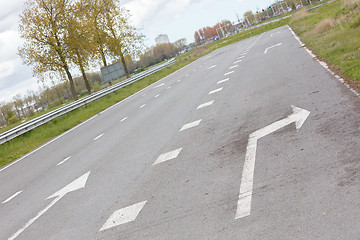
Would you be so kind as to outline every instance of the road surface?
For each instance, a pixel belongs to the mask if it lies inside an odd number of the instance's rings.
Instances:
[[[286,27],[282,27],[214,51],[101,113],[12,165],[0,169],[0,239],[137,239],[275,239],[359,239],[360,207],[360,143],[359,139],[360,99],[310,56]]]

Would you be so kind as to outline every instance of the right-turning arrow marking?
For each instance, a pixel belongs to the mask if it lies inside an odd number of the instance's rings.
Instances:
[[[48,199],[55,198],[48,206],[38,213],[35,217],[31,219],[20,229],[7,240],[12,240],[16,238],[18,236],[27,228],[34,222],[39,218],[46,212],[56,203],[61,199],[68,193],[74,191],[84,188],[88,178],[90,172],[88,172],[66,186],[47,198]]]
[[[294,122],[297,130],[299,130],[311,112],[291,105],[293,113],[287,117],[271,124],[254,132],[249,135],[249,139],[247,147],[240,188],[239,199],[238,198],[237,209],[235,219],[243,218],[250,215],[251,209],[251,205],[253,186],[254,171],[256,154],[257,142],[259,139],[280,129]]]

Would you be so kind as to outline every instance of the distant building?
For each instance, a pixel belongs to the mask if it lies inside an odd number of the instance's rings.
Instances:
[[[168,42],[170,42],[168,36],[165,34],[159,34],[161,35],[157,35],[159,36],[155,38],[156,44],[170,43]]]

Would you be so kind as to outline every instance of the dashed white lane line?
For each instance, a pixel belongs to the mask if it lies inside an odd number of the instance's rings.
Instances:
[[[72,157],[70,156],[68,157],[67,157],[57,164],[57,166],[61,165],[67,161]]]
[[[223,87],[216,89],[209,92],[209,95],[213,94],[217,92],[222,91],[223,88],[221,88]]]
[[[247,53],[248,52],[245,52],[239,55],[244,56],[247,54]]]
[[[3,200],[2,204],[9,202],[13,199],[18,195],[23,192],[21,191],[23,190],[19,191],[14,194],[8,198],[4,201]]]
[[[210,67],[207,69],[211,69],[217,67],[217,65],[214,65]]]
[[[178,81],[177,79],[177,82],[181,82],[180,78]]]
[[[214,100],[207,102],[199,105],[197,108],[198,109],[199,109],[212,105],[214,102]]]
[[[235,66],[231,66],[229,69],[229,70],[232,69],[239,67],[237,66],[239,65],[233,65]]]
[[[155,98],[159,97],[160,95],[161,94],[157,94],[156,96],[155,94]]]
[[[128,120],[128,117],[125,117],[119,121],[122,122],[126,120],[127,118]]]
[[[139,107],[140,109],[146,106],[146,104],[144,104]]]
[[[99,231],[103,231],[110,228],[126,223],[134,221],[137,217],[143,208],[147,201],[142,201],[144,202],[137,203],[133,205],[117,210],[113,213],[101,228]]]
[[[170,86],[166,89],[170,89],[172,87]]]
[[[199,125],[201,121],[201,119],[196,121],[195,121],[184,125],[179,131],[181,131],[194,127]]]
[[[244,58],[246,56],[241,56],[237,58],[239,60]]]
[[[224,74],[224,76],[229,75],[235,72],[233,71],[229,72],[228,72]]]
[[[165,85],[163,82],[162,84],[155,86],[154,89]]]
[[[242,62],[241,61],[243,60],[238,60],[234,62],[232,63],[235,64]]]
[[[216,83],[219,84],[220,84],[225,82],[229,80],[229,78],[228,78],[221,80]]]
[[[99,139],[100,138],[105,134],[103,133],[99,135],[93,139],[94,141]]]
[[[180,149],[177,149],[167,153],[165,153],[159,156],[157,159],[152,165],[155,165],[166,161],[170,161],[169,160],[177,158],[180,153],[182,149],[183,148],[178,148]]]

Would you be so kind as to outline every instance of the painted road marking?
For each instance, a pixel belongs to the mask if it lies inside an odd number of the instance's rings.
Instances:
[[[235,72],[233,71],[229,72],[228,72],[224,74],[224,76],[229,75]]]
[[[270,50],[271,49],[279,46],[283,44],[281,43],[279,43],[274,45],[270,47],[269,47],[264,50],[264,54],[267,54],[268,50]]]
[[[213,101],[215,100],[211,101],[201,104],[196,108],[199,109],[200,109],[211,105],[215,102]]]
[[[248,53],[246,52],[243,52],[243,53],[239,55],[244,56]]]
[[[140,109],[146,106],[146,104],[144,104],[139,107]]]
[[[178,81],[177,79],[177,82],[181,82],[180,78]]]
[[[163,154],[158,157],[157,160],[151,165],[155,165],[169,160],[174,159],[177,157],[178,157],[179,153],[181,152],[182,148],[178,148],[180,149],[177,149],[173,151],[166,153]]]
[[[239,60],[244,58],[246,56],[241,56],[237,58]]]
[[[8,202],[15,198],[15,197],[21,193],[22,193],[22,189],[21,191],[19,191],[14,194],[8,198],[4,201],[1,203],[3,204]]]
[[[259,139],[280,129],[290,124],[295,122],[296,129],[299,130],[309,115],[310,113],[309,111],[293,106],[292,105],[293,113],[286,118],[273,123],[250,134],[247,147],[241,182],[236,214],[235,219],[243,218],[250,215],[251,209],[251,205],[253,186],[254,173],[256,153],[257,143]]]
[[[213,94],[217,92],[222,91],[223,88],[222,87],[209,92],[209,95]]]
[[[127,118],[128,120],[128,117],[125,117],[119,121],[122,122],[126,120]]]
[[[239,65],[233,65],[235,66],[231,66],[229,69],[229,70],[232,69],[239,67],[237,66]]]
[[[99,231],[103,231],[110,228],[126,223],[134,221],[143,208],[147,201],[144,201],[139,203],[120,209],[115,211],[109,218],[101,228]]]
[[[72,157],[70,156],[68,157],[67,157],[63,160],[57,164],[57,166],[61,165],[67,161]]]
[[[170,89],[172,87],[170,86],[166,89]]]
[[[201,121],[201,119],[196,121],[195,121],[184,125],[179,131],[181,131],[194,127],[199,125]]]
[[[48,206],[37,214],[34,218],[30,219],[27,223],[8,239],[9,240],[13,240],[18,236],[25,230],[33,223],[51,208],[54,204],[60,200],[68,193],[84,188],[88,178],[90,172],[88,172],[72,182],[49,197],[47,199],[53,198],[56,197]]]
[[[214,65],[210,67],[207,69],[211,69],[217,67],[217,65]]]
[[[99,139],[100,138],[105,134],[103,133],[99,135],[93,139],[94,141]]]
[[[162,84],[155,86],[154,89],[165,85],[163,82]]]
[[[241,61],[243,60],[238,60],[234,62],[232,63],[235,64],[242,62]]]
[[[229,80],[229,78],[228,78],[221,80],[216,83],[219,84],[220,84],[225,82]]]
[[[157,94],[156,96],[155,94],[155,98],[159,97],[160,95],[161,94]]]
[[[270,35],[271,37],[277,34],[281,33],[281,31],[279,31]]]

